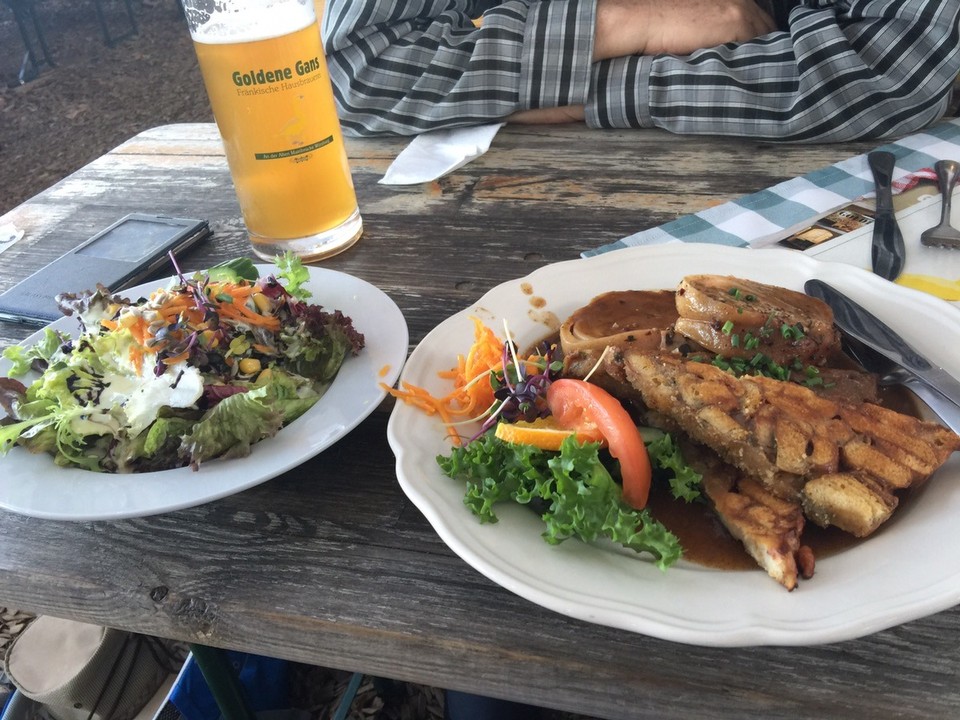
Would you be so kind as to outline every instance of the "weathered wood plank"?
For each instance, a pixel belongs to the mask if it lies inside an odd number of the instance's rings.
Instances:
[[[537,703],[606,718],[805,718],[950,717],[960,705],[960,610],[955,609],[859,640],[821,647],[720,649],[684,646],[573,620],[527,602],[480,576],[452,553],[403,494],[394,477],[394,459],[384,439],[390,400],[341,442],[298,468],[251,490],[189,510],[120,522],[55,523],[0,512],[0,604],[165,636]],[[381,286],[403,309],[415,344],[441,320],[473,302],[495,284],[529,273],[544,264],[576,258],[581,251],[869,150],[866,144],[806,147],[672,136],[658,132],[591,132],[578,128],[509,128],[499,134],[488,154],[436,183],[399,189],[376,183],[406,139],[348,140],[366,231],[359,245],[323,264]],[[172,125],[145,132],[1,218],[27,230],[25,241],[4,253],[0,288],[7,287],[125,213],[139,211],[210,218],[216,237],[183,260],[191,269],[247,252],[246,239],[216,130],[213,125]],[[0,345],[16,342],[30,331],[0,322]]]

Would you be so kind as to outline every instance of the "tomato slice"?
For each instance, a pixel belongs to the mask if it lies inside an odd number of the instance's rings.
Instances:
[[[623,500],[635,509],[642,509],[646,505],[649,493],[652,473],[650,461],[640,432],[627,412],[616,398],[598,386],[581,380],[565,378],[554,381],[547,389],[547,404],[558,424],[564,429],[595,428],[606,439],[611,455],[619,461],[623,486]]]

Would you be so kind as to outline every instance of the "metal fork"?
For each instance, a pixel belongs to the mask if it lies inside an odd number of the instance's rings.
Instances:
[[[960,248],[960,232],[950,224],[952,194],[960,173],[960,163],[950,160],[941,160],[934,163],[942,198],[941,217],[938,225],[924,231],[921,235],[921,243],[926,246],[936,246],[950,248]]]

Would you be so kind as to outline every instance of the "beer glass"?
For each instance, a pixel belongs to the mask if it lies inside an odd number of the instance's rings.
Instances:
[[[183,0],[184,9],[210,103],[223,141],[236,192],[255,255],[270,261],[288,249],[307,261],[324,258],[348,248],[359,239],[363,228],[336,110],[313,0]]]

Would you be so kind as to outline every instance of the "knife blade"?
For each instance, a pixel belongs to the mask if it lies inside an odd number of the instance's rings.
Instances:
[[[893,153],[885,151],[873,151],[868,154],[868,163],[872,172],[876,191],[876,206],[871,251],[872,268],[875,273],[892,282],[902,271],[905,261],[905,250],[903,237],[896,220],[892,197],[892,183],[895,160]]]
[[[833,310],[835,323],[842,331],[881,354],[938,392],[956,405],[960,406],[960,382],[943,368],[933,363],[914,349],[891,328],[867,310],[835,288],[820,280],[812,279],[805,282],[804,289],[808,295],[821,299]]]

